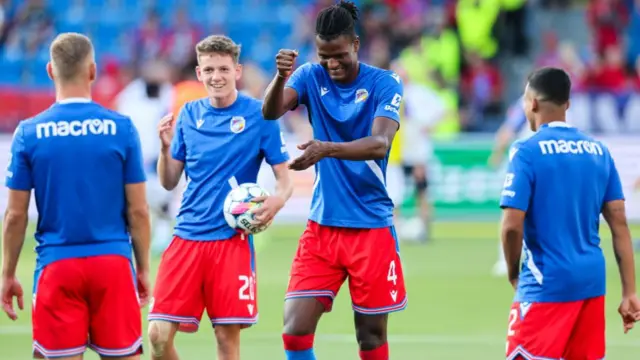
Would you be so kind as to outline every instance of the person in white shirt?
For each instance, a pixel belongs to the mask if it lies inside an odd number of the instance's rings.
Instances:
[[[401,159],[403,171],[405,178],[406,189],[413,192],[419,211],[418,219],[410,219],[401,226],[401,238],[426,242],[430,239],[431,206],[428,197],[428,177],[427,164],[431,157],[433,152],[430,136],[432,130],[446,115],[447,110],[444,100],[435,92],[426,86],[412,81],[403,67],[396,63],[391,67],[402,80],[404,88],[403,105],[401,109],[401,130],[402,134],[401,149]]]
[[[160,148],[160,143],[157,134],[158,121],[168,112],[172,103],[173,89],[171,84],[169,68],[163,63],[158,61],[151,61],[142,67],[141,76],[130,83],[116,96],[116,110],[121,113],[130,117],[138,130],[140,138],[147,178],[147,197],[152,217],[152,250],[156,253],[161,253],[169,244],[172,238],[172,219],[171,208],[174,194],[162,188],[156,174],[156,164]]]

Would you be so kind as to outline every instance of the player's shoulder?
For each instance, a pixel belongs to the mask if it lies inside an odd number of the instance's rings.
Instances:
[[[402,81],[399,75],[392,70],[384,69],[368,64],[360,62],[360,65],[364,71],[368,74],[369,80],[376,84],[382,84],[386,85],[390,84],[394,84],[402,85]]]
[[[208,108],[208,101],[209,101],[208,97],[205,97],[193,100],[192,100],[185,102],[181,110],[180,111],[187,114],[192,114],[204,111]]]

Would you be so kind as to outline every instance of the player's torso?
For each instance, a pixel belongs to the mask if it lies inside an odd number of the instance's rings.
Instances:
[[[312,202],[311,216],[313,220],[325,225],[352,227],[385,227],[391,224],[391,210],[393,205],[388,196],[385,185],[387,159],[382,160],[354,161],[324,158],[315,167],[317,179]],[[307,106],[315,140],[339,142],[348,142],[360,139],[371,135],[376,105],[376,80],[381,74],[378,69],[362,64],[359,76],[351,85],[339,85],[332,81],[324,69],[316,67],[307,83]]]
[[[239,184],[247,182],[255,182],[264,156],[260,145],[265,121],[261,116],[261,107],[241,101],[225,109],[216,109],[210,106],[192,106],[190,116],[181,124],[186,148],[185,172],[187,177],[187,186],[184,192],[181,209],[178,216],[177,228],[186,231],[180,236],[192,240],[213,240],[230,237],[235,232],[227,226],[222,214],[222,206],[227,193],[231,190],[232,184]]]
[[[40,116],[23,123],[32,170],[35,196],[39,215],[36,237],[42,248],[47,249],[60,245],[65,246],[69,254],[73,254],[72,246],[88,246],[99,252],[97,243],[122,242],[124,249],[129,247],[129,236],[127,231],[124,174],[125,160],[129,146],[131,123],[126,119],[95,104],[57,104]],[[42,254],[46,263],[49,256]]]
[[[570,301],[604,294],[605,280],[605,265],[598,232],[599,219],[610,171],[608,154],[602,145],[573,128],[561,126],[543,129],[527,140],[527,149],[532,155],[535,180],[530,204],[525,221],[525,266],[523,274],[523,291],[529,296],[555,301]]]

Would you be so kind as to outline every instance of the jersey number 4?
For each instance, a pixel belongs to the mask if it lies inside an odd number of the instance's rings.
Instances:
[[[394,260],[392,260],[389,266],[387,278],[388,281],[393,282],[393,283],[395,286],[397,282],[396,265]]]

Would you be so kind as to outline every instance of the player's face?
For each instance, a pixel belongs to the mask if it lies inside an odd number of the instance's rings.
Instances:
[[[330,41],[323,40],[318,36],[316,36],[316,45],[318,58],[320,63],[327,71],[332,80],[339,82],[347,82],[354,79],[356,74],[352,74],[355,70],[358,59],[357,54],[359,47],[359,39],[343,35]]]
[[[236,82],[240,79],[242,72],[242,65],[236,64],[231,56],[224,54],[219,54],[213,53],[211,54],[201,54],[198,59],[199,64],[196,69],[198,80],[204,84],[209,96],[216,98],[224,98],[236,91]]]

